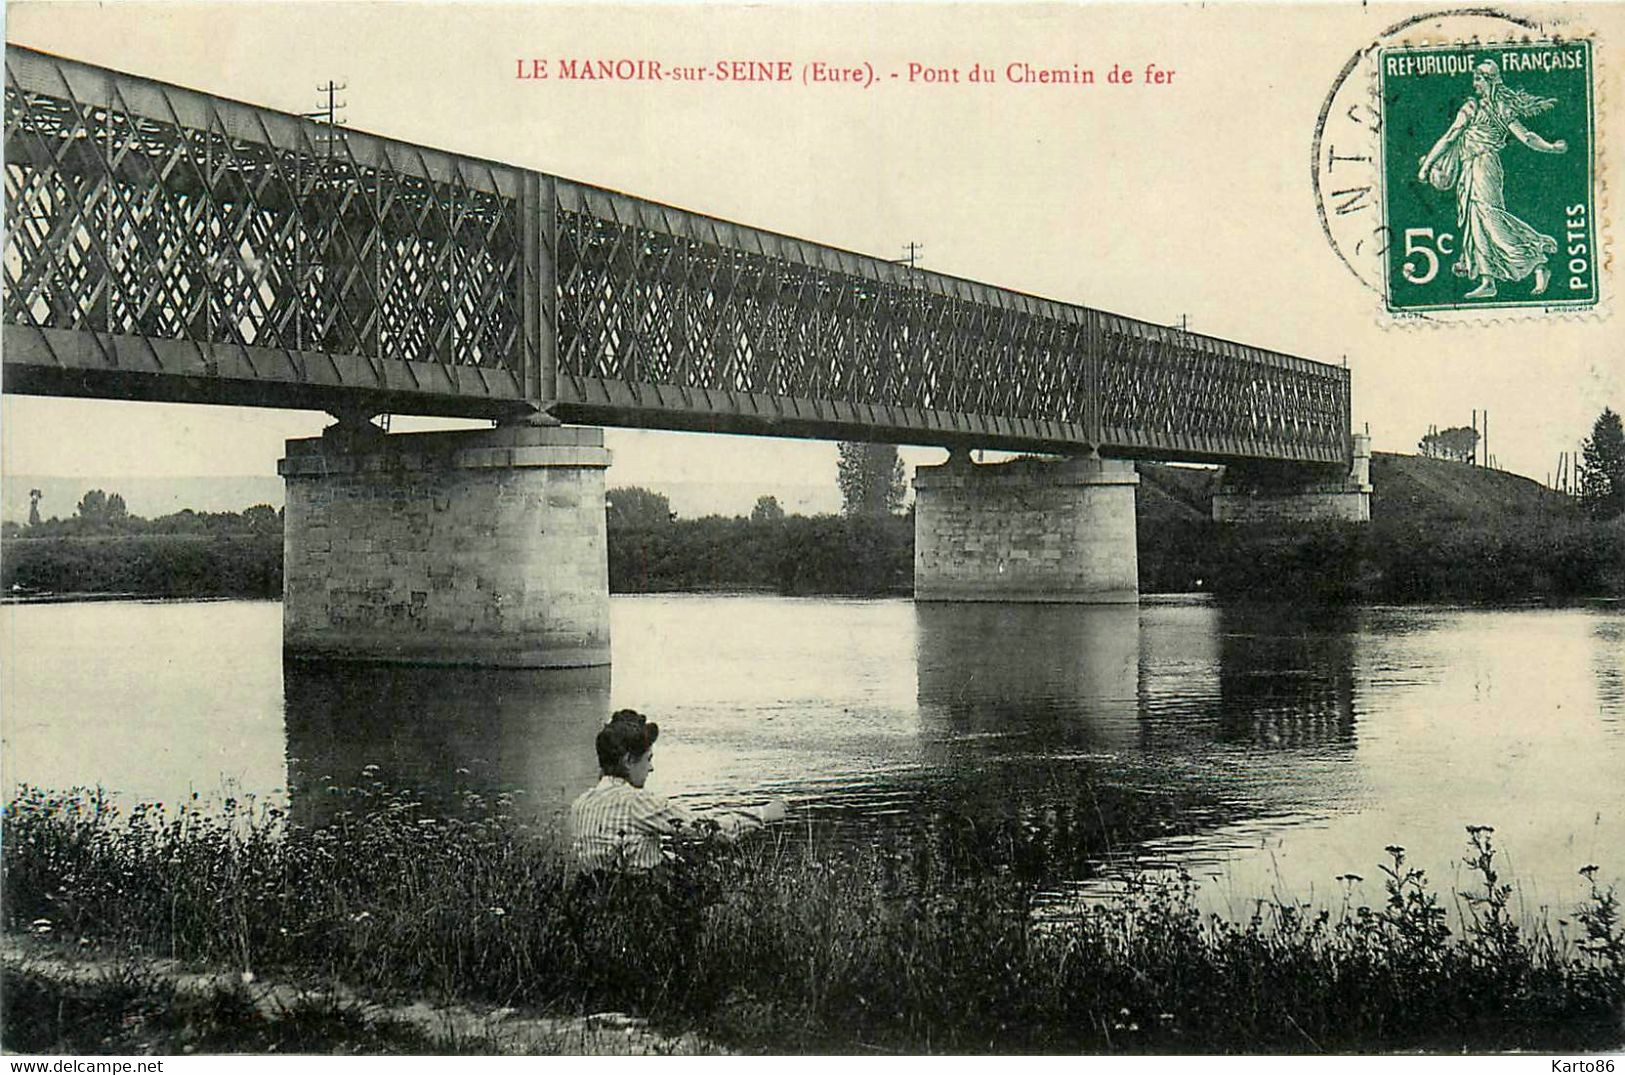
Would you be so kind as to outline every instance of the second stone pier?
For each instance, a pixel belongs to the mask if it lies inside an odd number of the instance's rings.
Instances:
[[[356,432],[336,426],[321,438],[289,441],[279,471],[286,478],[284,648],[290,656],[431,664],[545,668],[609,664],[609,609],[604,474],[610,460],[599,428],[515,427],[484,430],[386,435],[367,426]]]
[[[1138,600],[1135,498],[1138,477],[1131,461],[1091,458],[1058,460],[1022,459],[991,465],[974,465],[967,455],[956,455],[943,465],[916,469],[915,597],[917,601],[968,601],[1126,603]]]

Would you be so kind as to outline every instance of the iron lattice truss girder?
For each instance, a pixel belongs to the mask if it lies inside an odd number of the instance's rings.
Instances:
[[[305,119],[10,47],[6,52],[4,320],[7,390],[317,406],[338,410],[383,409],[420,397],[451,413],[501,413],[523,407],[527,355],[523,303],[542,284],[525,263],[519,170],[327,127]]]
[[[1332,464],[1348,459],[1348,372],[1339,368],[861,256],[517,168],[414,146],[21,49],[7,49],[4,304],[7,390],[494,416],[543,407],[572,420],[617,424],[1123,454],[1192,459],[1256,458]]]

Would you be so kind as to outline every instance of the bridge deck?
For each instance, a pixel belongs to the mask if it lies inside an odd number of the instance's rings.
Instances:
[[[602,424],[1118,454],[1194,460],[1253,458],[1335,464],[1349,457],[1349,374],[1338,367],[899,265],[531,171],[346,129],[16,47],[6,48],[4,381],[6,391],[498,418],[546,408],[566,420]]]

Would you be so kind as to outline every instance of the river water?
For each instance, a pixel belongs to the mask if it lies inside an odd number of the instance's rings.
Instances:
[[[1441,886],[1470,882],[1460,864],[1467,824],[1492,824],[1526,908],[1568,909],[1586,890],[1576,870],[1595,861],[1606,878],[1625,878],[1625,611],[1616,606],[1535,609],[1218,607],[1204,598],[1145,598],[1138,607],[916,605],[906,600],[789,599],[759,596],[625,596],[612,599],[613,671],[521,672],[283,663],[278,602],[45,604],[0,607],[5,672],[1,780],[57,788],[99,785],[124,801],[251,796],[313,824],[344,804],[334,789],[372,779],[419,790],[432,808],[467,793],[518,792],[519,812],[545,824],[596,777],[591,735],[614,707],[635,706],[663,725],[650,786],[699,808],[784,795],[802,828],[858,842],[931,843],[950,833],[1028,834],[1066,890],[1092,891],[1133,865],[1181,866],[1202,880],[1209,904],[1243,914],[1260,895],[1338,902],[1344,873],[1364,875],[1357,899],[1381,899],[1376,865],[1396,843]]]

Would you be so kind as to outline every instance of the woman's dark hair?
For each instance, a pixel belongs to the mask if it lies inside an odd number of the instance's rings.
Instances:
[[[623,709],[615,712],[597,735],[595,745],[601,772],[605,775],[625,776],[624,760],[628,755],[637,756],[644,754],[652,747],[659,734],[658,724],[647,720],[642,713],[629,709]]]

